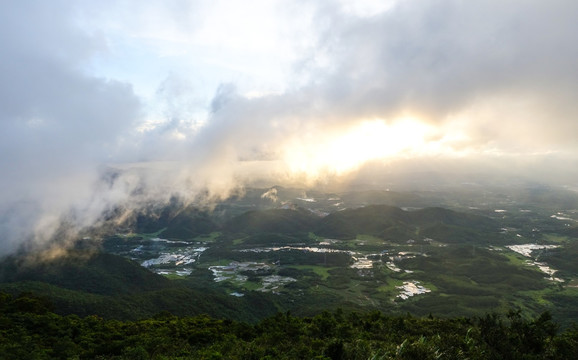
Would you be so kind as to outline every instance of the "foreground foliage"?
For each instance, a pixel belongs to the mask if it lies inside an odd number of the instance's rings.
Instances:
[[[482,317],[445,319],[432,317],[420,318],[409,316],[388,316],[378,312],[366,313],[324,312],[313,317],[302,318],[280,313],[253,325],[247,323],[216,319],[205,316],[177,317],[166,312],[145,320],[133,321],[105,320],[97,316],[79,317],[75,315],[62,316],[52,313],[49,302],[27,293],[17,297],[0,293],[0,358],[5,359],[274,359],[528,359],[578,359],[578,328],[573,327],[558,334],[557,327],[547,312],[534,319],[524,319],[519,312],[511,312],[506,316],[490,314]]]

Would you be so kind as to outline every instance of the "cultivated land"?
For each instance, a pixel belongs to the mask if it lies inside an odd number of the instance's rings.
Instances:
[[[388,313],[447,316],[469,316],[520,309],[526,316],[536,316],[547,309],[565,326],[578,319],[578,265],[577,197],[573,192],[555,188],[487,189],[480,193],[464,187],[451,191],[406,192],[372,191],[328,194],[281,188],[247,190],[246,195],[220,204],[211,212],[176,204],[146,210],[132,223],[126,224],[101,240],[100,255],[93,259],[21,266],[16,259],[4,261],[1,289],[13,292],[31,290],[54,298],[61,313],[99,313],[104,316],[134,318],[165,310],[184,315],[206,313],[216,316],[228,316],[238,307],[248,310],[232,317],[241,320],[256,320],[280,311],[290,311],[294,314],[312,316],[326,309],[380,310]],[[133,262],[110,258],[118,255]]]

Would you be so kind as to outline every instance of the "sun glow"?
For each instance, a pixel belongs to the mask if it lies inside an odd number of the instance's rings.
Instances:
[[[340,175],[356,169],[368,161],[418,155],[427,152],[429,146],[427,138],[432,135],[431,127],[413,118],[404,118],[391,123],[380,120],[363,121],[344,130],[331,132],[328,136],[315,139],[312,143],[305,144],[301,141],[292,143],[287,153],[286,160],[292,173],[305,175],[312,178],[317,177],[320,173],[325,172]]]

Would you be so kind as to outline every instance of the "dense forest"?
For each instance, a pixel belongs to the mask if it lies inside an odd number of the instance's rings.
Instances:
[[[80,317],[76,315],[61,316],[53,313],[51,303],[46,299],[29,294],[11,295],[0,292],[0,358],[6,359],[290,359],[578,359],[578,327],[572,326],[561,333],[547,312],[533,319],[526,319],[517,311],[511,311],[506,315],[488,314],[484,316],[468,318],[447,318],[403,316],[389,316],[377,311],[364,313],[338,311],[321,313],[313,317],[297,317],[287,313],[279,313],[255,324],[212,318],[207,316],[177,317],[165,311],[153,317],[134,321],[106,320],[96,316]]]

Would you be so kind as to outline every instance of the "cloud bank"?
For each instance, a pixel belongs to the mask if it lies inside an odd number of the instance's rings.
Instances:
[[[531,177],[545,167],[551,177],[576,182],[577,151],[578,45],[578,4],[572,1],[392,1],[381,7],[369,0],[357,3],[348,1],[278,2],[250,1],[239,9],[229,2],[94,2],[26,1],[0,4],[0,45],[3,51],[0,70],[0,254],[13,252],[29,239],[42,244],[55,236],[65,219],[76,230],[101,221],[104,212],[119,208],[129,211],[152,201],[168,201],[174,194],[186,199],[219,198],[258,179],[277,182],[312,184],[351,175],[367,160],[391,172],[405,162],[455,171],[474,169]]]

